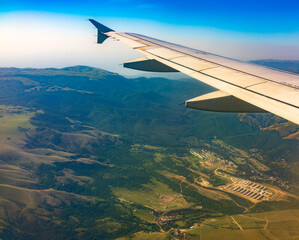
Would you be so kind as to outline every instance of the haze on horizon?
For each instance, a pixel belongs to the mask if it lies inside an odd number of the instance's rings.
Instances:
[[[95,43],[96,39],[96,30],[86,19],[93,18],[118,31],[135,32],[217,54],[241,60],[271,59],[294,60],[299,60],[299,31],[298,27],[299,17],[299,4],[294,1],[265,1],[261,2],[253,1],[241,3],[236,1],[229,1],[224,4],[220,0],[209,3],[190,0],[172,2],[165,0],[159,1],[108,0],[99,2],[94,0],[80,1],[66,1],[62,3],[56,0],[49,2],[41,2],[34,0],[16,0],[8,1],[4,0],[0,9],[0,67],[64,67],[74,65],[86,65],[105,69],[123,74],[138,74],[139,72],[124,70],[120,64],[126,61],[132,60],[141,56],[125,46],[111,40],[101,46]]]

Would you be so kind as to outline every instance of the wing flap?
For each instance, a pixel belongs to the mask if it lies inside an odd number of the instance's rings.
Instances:
[[[142,58],[132,61],[131,61],[124,63],[124,67],[137,70],[153,72],[178,72],[178,71],[154,59]]]
[[[226,93],[222,91],[215,91],[186,101],[185,103],[186,107],[196,109],[209,111],[224,112],[230,112],[251,113],[262,113],[266,112],[266,111],[233,96]]]

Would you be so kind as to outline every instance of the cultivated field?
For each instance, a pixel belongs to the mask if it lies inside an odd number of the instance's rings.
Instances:
[[[285,210],[281,211],[277,211],[251,214],[243,214],[210,219],[205,220],[200,226],[196,226],[193,230],[187,232],[195,239],[200,236],[200,240],[213,239],[230,240],[235,239],[258,240],[262,240],[271,239],[276,240],[299,239],[299,210]]]

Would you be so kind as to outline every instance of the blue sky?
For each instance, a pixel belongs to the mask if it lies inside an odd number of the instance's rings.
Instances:
[[[62,13],[99,17],[109,17],[130,18],[152,20],[159,22],[181,25],[202,26],[244,32],[255,32],[259,33],[270,32],[274,33],[279,32],[291,32],[298,31],[299,15],[299,1],[295,0],[244,0],[232,1],[228,0],[224,1],[214,0],[188,0],[182,1],[160,0],[83,0],[53,0],[49,1],[35,0],[1,0],[0,12],[6,12],[20,10],[38,11]]]
[[[159,0],[86,0],[82,1],[70,0],[53,0],[49,1],[35,0],[1,0],[0,11],[0,34],[6,36],[6,40],[0,40],[0,46],[6,45],[4,51],[7,55],[0,57],[0,65],[33,66],[38,66],[42,67],[48,64],[54,66],[60,66],[72,64],[84,64],[102,67],[101,63],[106,62],[103,67],[107,67],[127,58],[135,57],[127,49],[120,47],[123,56],[119,60],[116,54],[99,46],[82,46],[81,53],[78,44],[87,44],[91,40],[82,34],[95,35],[94,29],[87,24],[84,20],[88,18],[94,18],[119,31],[132,31],[193,47],[234,58],[245,60],[263,58],[298,59],[299,55],[299,1],[292,0],[259,0],[220,1],[206,0],[202,1],[190,0],[181,1]],[[58,46],[57,59],[55,59],[54,53],[45,51],[45,46],[52,50]],[[18,30],[24,37],[24,41],[15,42],[11,39],[19,39]],[[66,60],[65,54],[69,54],[73,52],[72,59]],[[77,39],[77,44],[71,39],[70,35]],[[30,56],[30,49],[35,54]],[[18,52],[14,52],[17,44]],[[18,55],[23,50],[25,54]],[[48,45],[41,45],[41,41]],[[109,44],[116,47],[114,43]]]

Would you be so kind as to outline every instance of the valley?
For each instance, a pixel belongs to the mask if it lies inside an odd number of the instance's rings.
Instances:
[[[235,240],[246,235],[248,239],[291,239],[299,236],[297,229],[299,204],[298,193],[298,127],[270,114],[236,114],[214,113],[189,110],[178,104],[189,98],[212,90],[211,88],[189,79],[173,80],[158,78],[147,78],[127,79],[119,75],[102,70],[83,66],[60,69],[26,69],[4,68],[0,70],[0,239],[9,239],[187,239],[208,239],[225,234]]]

